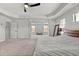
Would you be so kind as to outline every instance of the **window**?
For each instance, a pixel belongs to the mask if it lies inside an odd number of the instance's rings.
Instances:
[[[76,14],[76,22],[79,21],[79,12],[77,13]]]
[[[79,12],[75,14],[73,14],[73,22],[78,22],[79,20]]]
[[[73,16],[73,22],[76,22],[75,15],[74,13]]]
[[[63,29],[65,26],[65,19],[64,17],[61,21],[60,19],[60,26],[59,27]],[[59,33],[63,34],[65,32],[63,30]]]
[[[60,28],[64,28],[65,26],[65,19],[64,17],[61,21],[60,19]]]
[[[33,24],[32,26],[32,32],[35,32],[36,30],[36,28]]]
[[[48,32],[48,25],[44,25],[44,32]]]

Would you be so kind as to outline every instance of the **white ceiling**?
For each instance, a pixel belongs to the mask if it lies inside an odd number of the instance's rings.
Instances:
[[[53,13],[55,13],[58,7],[58,10],[61,6],[62,7],[63,3],[62,6],[61,3],[41,3],[41,5],[36,7],[31,7],[27,9],[27,12],[24,12],[24,3],[0,3],[0,12],[1,12],[9,16],[15,17],[20,18],[18,17],[23,18],[21,17],[26,18],[39,18],[44,17],[42,18],[46,17],[44,18],[48,17],[45,15],[48,15],[52,13],[52,15],[55,16]],[[62,10],[65,6],[61,9],[60,10]],[[66,7],[65,9],[67,9]],[[70,7],[70,6],[69,5],[69,7]]]
[[[26,14],[24,11],[24,4],[22,3],[0,3],[0,8],[1,12],[2,12],[6,14],[11,16],[11,15],[15,17],[46,17],[44,16],[52,12],[53,12],[58,8],[60,4],[58,3],[41,3],[41,5],[36,7],[32,7],[28,8]]]
[[[27,11],[26,15],[31,16],[35,16],[40,17],[38,16],[43,16],[43,17],[48,14],[55,11],[59,6],[61,4],[55,3],[44,3],[40,5],[41,6],[30,8],[28,8]]]

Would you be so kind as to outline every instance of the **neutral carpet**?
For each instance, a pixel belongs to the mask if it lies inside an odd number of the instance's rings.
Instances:
[[[32,56],[33,55],[36,43],[36,40],[34,39],[22,39],[18,40],[11,40],[5,41],[0,43],[0,56]]]
[[[34,54],[34,56],[79,56],[79,38],[72,37],[64,35],[55,37],[41,36],[35,36],[38,37],[37,44]]]

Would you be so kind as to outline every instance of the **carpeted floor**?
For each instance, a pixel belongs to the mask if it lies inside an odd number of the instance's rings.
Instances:
[[[18,40],[11,40],[5,41],[0,43],[0,56],[32,56],[34,52],[36,43],[36,40],[34,39],[22,39]]]

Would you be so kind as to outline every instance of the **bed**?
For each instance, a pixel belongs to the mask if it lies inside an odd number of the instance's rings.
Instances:
[[[65,33],[67,34],[55,37],[51,37],[47,39],[42,39],[40,40],[39,38],[38,43],[35,50],[34,55],[35,56],[79,56],[79,32],[75,31],[77,30],[72,31],[68,30],[64,30],[67,31]],[[73,32],[75,32],[76,36],[75,36]],[[68,36],[68,34],[69,34],[69,35]],[[71,36],[71,34],[72,34],[72,35]]]

